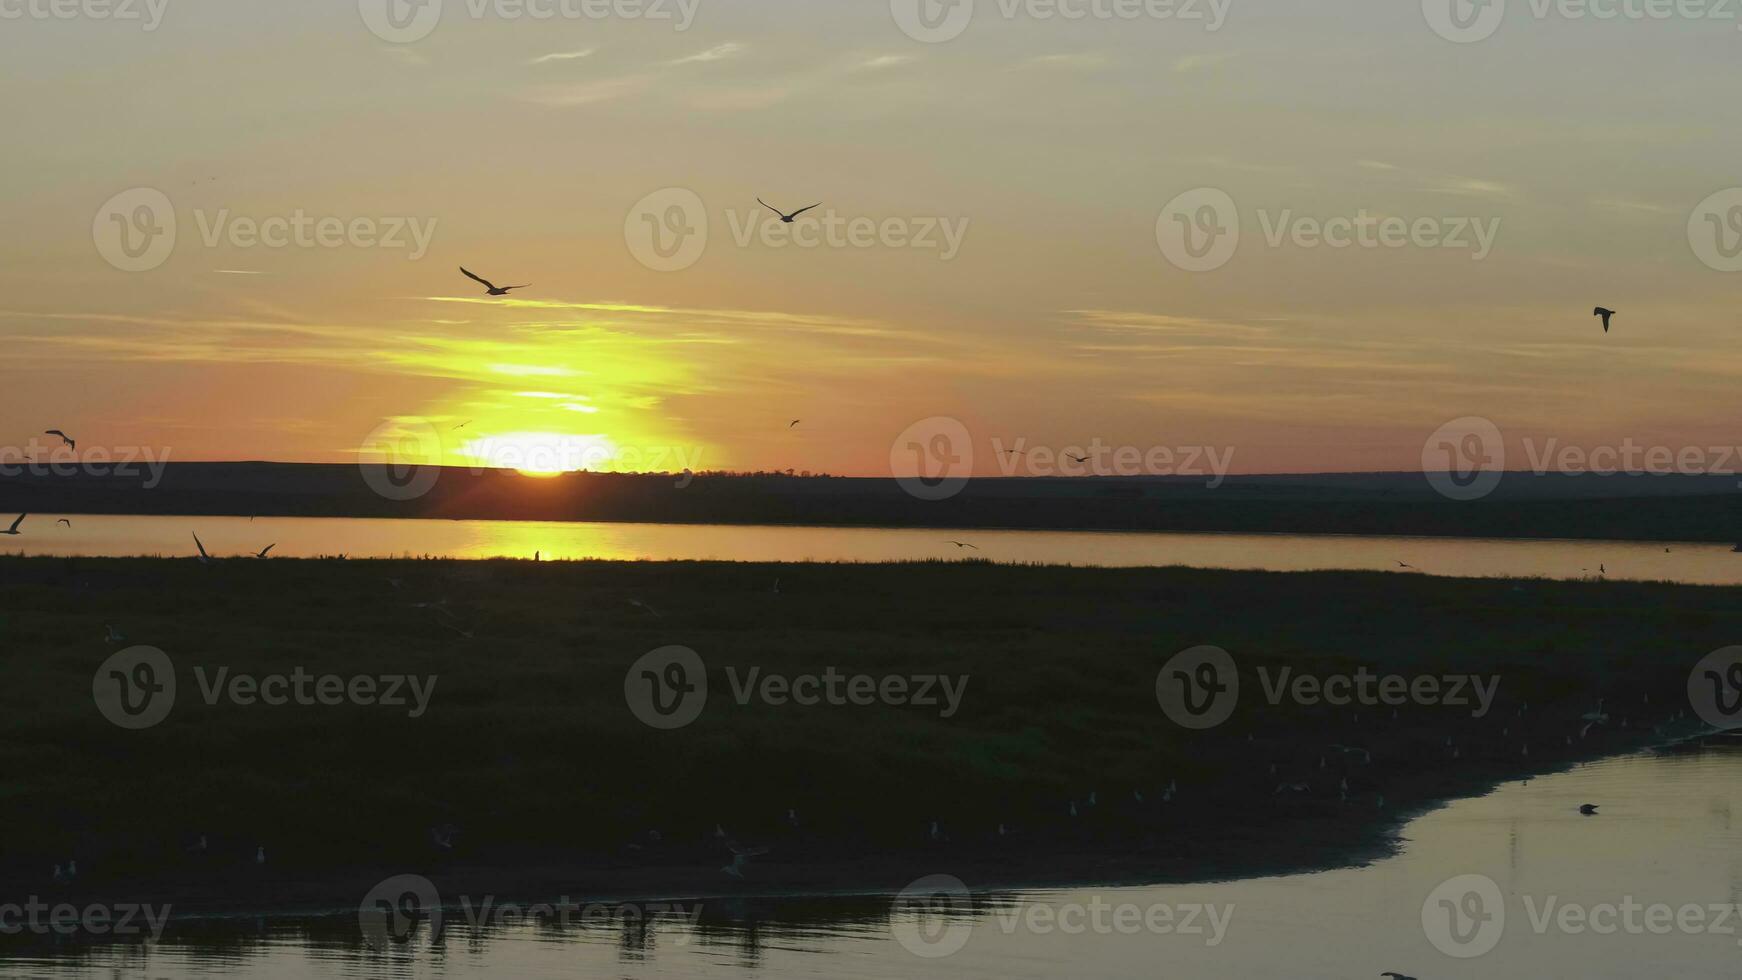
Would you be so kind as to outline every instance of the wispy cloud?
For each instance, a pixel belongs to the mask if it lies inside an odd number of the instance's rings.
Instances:
[[[430,65],[429,59],[419,51],[406,47],[396,46],[381,49],[387,56],[408,66],[420,67]]]
[[[874,71],[887,69],[910,63],[916,60],[914,56],[908,55],[882,55],[865,60],[855,66],[855,70],[864,71]]]
[[[539,104],[554,107],[569,107],[593,104],[609,101],[638,93],[644,90],[655,80],[656,76],[639,74],[565,85],[549,85],[534,87],[523,94],[526,100]]]
[[[1173,66],[1173,72],[1180,74],[1187,74],[1216,67],[1229,61],[1239,56],[1239,52],[1219,52],[1215,53],[1202,53],[1187,55],[1177,60]]]
[[[597,48],[588,48],[575,51],[550,53],[530,60],[526,64],[536,65],[585,59],[596,53]]]
[[[1090,70],[1105,67],[1110,64],[1110,60],[1103,54],[1091,52],[1065,53],[1039,56],[1024,63],[1024,67],[1065,70]]]
[[[716,62],[737,56],[746,50],[747,46],[738,42],[727,42],[696,54],[674,60],[667,63],[673,66]]]

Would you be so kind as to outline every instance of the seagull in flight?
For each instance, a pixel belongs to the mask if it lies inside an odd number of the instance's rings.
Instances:
[[[64,518],[59,520],[55,523],[59,524],[63,524],[70,528],[72,527],[70,520]]]
[[[518,289],[529,288],[530,284],[503,287],[499,287],[487,280],[467,270],[460,266],[460,271],[469,278],[483,285],[487,288],[489,296],[506,296],[513,290]]]
[[[1603,327],[1605,334],[1609,333],[1611,324],[1611,320],[1617,312],[1603,307],[1596,307],[1593,313],[1593,316],[1601,317],[1603,321]]]
[[[1579,812],[1584,815],[1596,815],[1599,809],[1598,805],[1584,804],[1579,808]]]
[[[949,541],[949,543],[957,547],[961,550],[981,550],[972,544],[956,541]]]
[[[199,551],[198,561],[202,564],[210,564],[211,558],[195,532],[193,536]]]
[[[1401,561],[1397,561],[1396,564],[1401,569],[1413,569],[1413,566]]]
[[[48,430],[43,434],[55,436],[61,438],[68,447],[76,451],[76,441],[66,435],[63,431],[57,429],[55,430]]]
[[[28,515],[29,514],[21,514],[13,523],[9,529],[4,531],[0,531],[0,535],[18,536],[22,533],[18,529]]]
[[[1388,971],[1380,974],[1381,977],[1390,978],[1393,980],[1416,980],[1416,978],[1400,973],[1392,971]]]
[[[464,429],[471,425],[474,420],[469,420],[454,427],[454,431],[458,431]]]
[[[267,546],[253,557],[264,559],[268,557],[268,553],[277,545],[274,543]]]
[[[1080,457],[1067,453],[1066,456],[1070,459],[1079,464],[1086,464],[1090,461],[1091,457]]]
[[[791,421],[789,425],[789,429],[796,427],[804,420],[796,419]]]
[[[783,223],[792,224],[801,215],[817,207],[821,207],[821,202],[788,214],[784,213],[763,201],[758,197],[758,202],[778,215]]]

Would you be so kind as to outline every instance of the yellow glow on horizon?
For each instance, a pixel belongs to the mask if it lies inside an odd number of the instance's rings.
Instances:
[[[489,468],[512,469],[527,475],[549,477],[571,472],[610,470],[622,453],[618,446],[608,435],[521,431],[479,436],[459,448],[459,454]]]

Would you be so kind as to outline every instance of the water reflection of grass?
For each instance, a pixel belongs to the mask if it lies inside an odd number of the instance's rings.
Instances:
[[[670,868],[659,887],[720,888],[714,827],[776,847],[757,872],[769,887],[826,888],[889,883],[877,869],[891,861],[929,871],[960,864],[1018,879],[1053,855],[1085,855],[1049,876],[1102,879],[1264,868],[1346,854],[1400,809],[1479,788],[1484,782],[1642,743],[1686,702],[1687,671],[1704,653],[1742,636],[1736,590],[1616,583],[1509,583],[1358,574],[1289,575],[1178,570],[1074,570],[941,562],[893,566],[458,562],[50,560],[0,560],[6,682],[0,689],[0,826],[7,826],[6,877],[29,885],[55,862],[76,855],[90,883],[121,876],[255,890],[249,856],[264,843],[273,873],[315,877],[367,868],[587,866],[604,875]],[[1499,705],[1487,719],[1444,706],[1373,710],[1264,703],[1257,665],[1308,673],[1498,674]],[[921,707],[738,706],[726,669],[795,675],[832,667],[848,673],[967,675],[966,699],[955,718]],[[425,717],[385,707],[205,704],[194,667],[213,673],[434,674],[440,679]],[[147,732],[120,731],[93,708],[90,688],[109,624],[175,659],[181,691],[170,719]],[[1174,727],[1156,706],[1155,673],[1174,652],[1201,644],[1223,646],[1241,660],[1248,692],[1229,724],[1195,735]],[[712,691],[706,713],[683,731],[658,733],[639,724],[624,705],[624,671],[641,653],[673,643],[693,647],[708,663]],[[425,828],[448,821],[465,828],[456,853],[435,853]],[[1579,740],[1580,718],[1601,698],[1613,721]],[[185,840],[209,833],[209,856],[183,855]],[[1306,782],[1309,791],[1276,796],[1278,782]],[[1331,745],[1370,749],[1370,766]]]

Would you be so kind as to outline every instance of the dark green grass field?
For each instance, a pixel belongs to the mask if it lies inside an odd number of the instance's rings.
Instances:
[[[1375,852],[1403,813],[1510,778],[1699,731],[1688,709],[1687,675],[1704,654],[1742,639],[1742,590],[1643,584],[1476,581],[1397,575],[1069,569],[938,563],[889,566],[372,561],[0,559],[0,872],[8,889],[36,887],[53,864],[77,858],[82,888],[272,900],[260,878],[307,884],[404,871],[467,871],[507,892],[526,870],[560,868],[605,890],[637,880],[675,895],[728,887],[846,889],[900,884],[902,873],[964,866],[1009,883],[1067,878],[1137,879],[1328,864]],[[1473,706],[1268,704],[1258,667],[1317,674],[1484,675],[1500,682],[1492,712],[1475,719]],[[794,676],[826,670],[877,677],[943,674],[967,679],[958,714],[927,706],[737,704],[728,669]],[[434,675],[434,694],[421,718],[408,706],[207,704],[195,668],[213,674]],[[1227,724],[1199,733],[1177,727],[1157,705],[1156,673],[1175,652],[1204,643],[1226,648],[1241,666],[1242,700]],[[659,732],[639,722],[624,698],[625,671],[646,652],[676,643],[696,650],[708,667],[708,707],[688,728]],[[172,657],[179,691],[168,719],[142,732],[115,727],[94,706],[93,674],[111,652],[143,643]],[[744,884],[724,878],[717,826],[742,842],[770,846]],[[431,844],[430,826],[459,827],[452,850]],[[1600,698],[1610,720],[1579,736]],[[207,854],[184,851],[202,833]],[[104,642],[111,623],[126,641]]]

